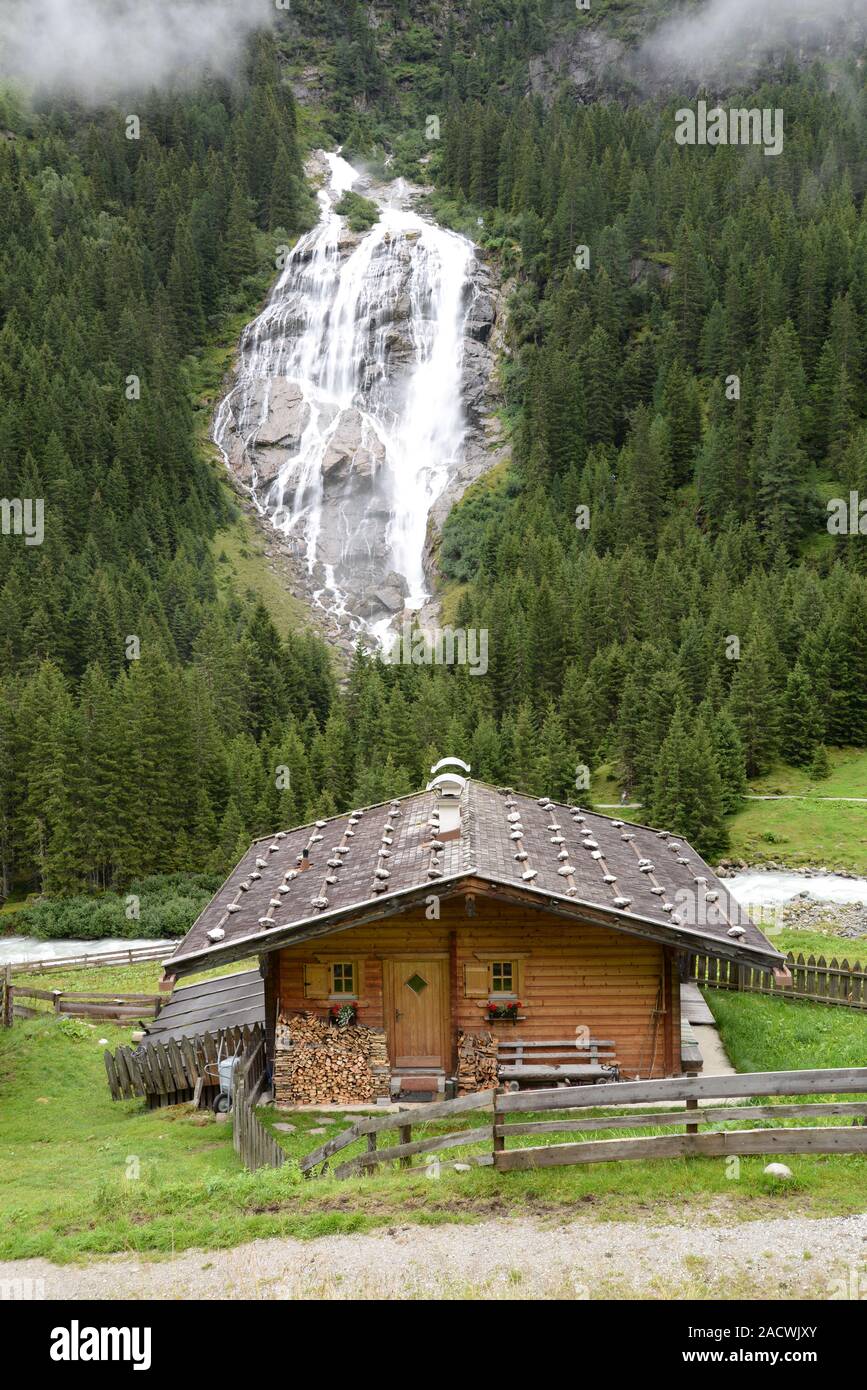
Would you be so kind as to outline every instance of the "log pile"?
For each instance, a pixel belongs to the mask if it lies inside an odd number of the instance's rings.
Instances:
[[[457,1085],[458,1094],[463,1095],[497,1086],[497,1043],[492,1033],[488,1031],[475,1032],[462,1032],[458,1034],[457,1054],[458,1052]]]
[[[385,1031],[358,1024],[340,1027],[312,1013],[279,1016],[275,1038],[274,1075],[275,1100],[277,1104],[290,1105],[329,1103],[348,1104],[389,1095],[390,1074]]]

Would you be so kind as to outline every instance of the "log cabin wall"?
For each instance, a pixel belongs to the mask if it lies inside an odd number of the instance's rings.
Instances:
[[[453,1072],[456,1059],[454,1049],[458,1032],[489,1028],[501,1040],[573,1038],[577,1027],[586,1026],[593,1037],[614,1040],[622,1075],[648,1078],[681,1073],[679,983],[673,952],[660,944],[595,926],[574,923],[540,910],[520,908],[475,894],[470,917],[464,895],[440,901],[440,920],[428,920],[422,909],[279,950],[273,972],[276,996],[283,1013],[309,1010],[325,1015],[330,1000],[305,993],[305,966],[355,960],[360,966],[357,1016],[360,1023],[389,1030],[384,1006],[383,963],[386,959],[442,960],[447,981],[451,1057],[446,1059],[446,1069]],[[517,1022],[488,1022],[485,997],[468,997],[467,980],[478,985],[479,969],[494,958],[517,962],[521,1020]]]

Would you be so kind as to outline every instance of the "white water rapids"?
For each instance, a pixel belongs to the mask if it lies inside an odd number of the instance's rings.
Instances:
[[[214,437],[227,463],[247,485],[257,505],[288,538],[307,571],[318,604],[383,638],[393,615],[419,608],[428,596],[423,560],[428,513],[458,466],[464,444],[465,418],[461,393],[464,341],[474,249],[469,241],[424,219],[412,208],[412,193],[403,180],[366,190],[381,210],[378,223],[358,240],[334,209],[342,193],[363,179],[339,154],[325,155],[330,178],[319,194],[321,219],[293,248],[265,310],[243,333],[236,379],[215,416]]]

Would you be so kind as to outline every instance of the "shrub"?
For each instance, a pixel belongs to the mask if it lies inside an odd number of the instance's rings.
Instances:
[[[220,879],[211,875],[178,873],[164,876],[154,875],[133,882],[125,893],[111,893],[44,900],[17,913],[15,919],[16,930],[43,939],[67,938],[89,940],[112,938],[150,938],[157,939],[183,936],[219,885]],[[131,896],[139,899],[137,916],[128,915]]]
[[[349,227],[353,232],[362,233],[369,231],[379,219],[380,213],[376,204],[360,195],[349,190],[342,195],[334,210],[341,216],[347,219]]]

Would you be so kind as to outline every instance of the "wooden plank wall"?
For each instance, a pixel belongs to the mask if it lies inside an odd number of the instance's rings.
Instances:
[[[594,926],[571,923],[541,911],[530,910],[474,896],[475,916],[468,917],[463,896],[442,901],[439,921],[429,921],[421,910],[280,951],[277,967],[277,993],[284,1012],[309,1009],[324,1014],[327,1002],[305,998],[303,965],[314,961],[361,960],[364,966],[357,1016],[362,1024],[388,1028],[383,1013],[383,958],[405,956],[449,959],[451,1027],[454,1041],[458,1030],[489,1028],[505,1041],[520,1037],[530,1039],[571,1038],[578,1027],[587,1026],[593,1036],[615,1039],[619,1065],[626,1076],[657,1077],[679,1072],[679,988],[672,953],[657,943]],[[494,954],[522,957],[521,1013],[527,1015],[517,1023],[488,1023],[484,999],[465,998],[463,965]]]

